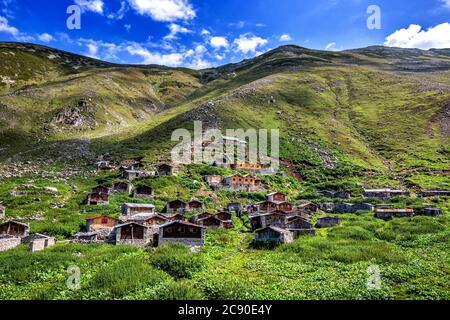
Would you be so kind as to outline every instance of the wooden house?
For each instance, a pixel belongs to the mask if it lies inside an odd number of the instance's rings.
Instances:
[[[268,194],[266,197],[267,201],[276,202],[286,202],[287,200],[287,195],[283,193],[279,192],[275,192]]]
[[[25,237],[29,235],[29,225],[12,220],[0,224],[0,235],[7,235],[19,238]]]
[[[298,210],[307,214],[311,214],[316,213],[319,211],[319,206],[311,202],[306,202],[304,203],[303,203],[298,206],[297,207]]]
[[[212,216],[197,220],[198,225],[208,228],[216,229],[225,227],[224,226],[224,221],[221,220],[216,217],[218,216],[213,215]]]
[[[123,205],[121,211],[123,216],[127,217],[131,217],[140,214],[151,214],[155,213],[155,206],[152,204],[140,204],[128,203]]]
[[[185,202],[178,199],[176,200],[174,200],[167,203],[166,208],[166,213],[172,214],[179,213],[185,213],[188,209],[188,204]]]
[[[161,164],[157,166],[157,174],[160,176],[173,176],[175,173],[174,167],[168,164]]]
[[[203,213],[198,214],[192,217],[191,220],[192,223],[197,223],[197,221],[203,219],[213,216],[213,214],[207,212],[203,212]]]
[[[92,189],[91,193],[103,193],[108,194],[109,192],[109,188],[104,186],[97,186]]]
[[[129,222],[115,226],[115,233],[116,237],[115,242],[116,245],[132,245],[140,247],[145,247],[153,244],[153,239],[154,235],[147,226],[134,222]]]
[[[176,213],[176,214],[170,216],[167,218],[171,221],[184,221],[185,219],[185,218],[184,214],[180,213]]]
[[[289,229],[312,229],[314,228],[312,224],[308,221],[303,218],[304,217],[297,216],[287,217],[285,224],[285,227]]]
[[[393,218],[397,218],[410,217],[414,216],[414,211],[415,210],[406,208],[407,209],[376,209],[376,211],[375,216],[380,219],[387,220],[389,220]]]
[[[248,192],[257,190],[261,185],[261,179],[258,177],[250,175],[243,175],[237,174],[235,175],[229,176],[224,178],[223,181],[223,186],[230,189],[242,191],[248,191]]]
[[[293,242],[294,238],[293,233],[286,229],[278,227],[272,226],[267,227],[263,228],[256,231],[255,234],[254,242],[259,243],[268,243],[285,244]]]
[[[95,232],[101,229],[113,229],[117,223],[118,220],[115,218],[107,216],[94,216],[96,217],[91,217],[86,219],[86,227],[85,227],[87,232]]]
[[[144,225],[149,226],[158,226],[162,225],[171,221],[170,219],[160,214],[153,214],[153,215],[149,217],[144,220]]]
[[[95,192],[88,194],[88,196],[86,202],[87,205],[108,205],[109,203],[109,193]]]
[[[159,239],[159,245],[166,243],[182,243],[186,245],[195,247],[204,245],[204,239],[205,231],[204,227],[194,224],[186,222],[178,221],[174,221],[160,226]]]
[[[190,202],[189,200],[187,207],[187,211],[195,211],[199,212],[203,211],[204,207],[203,203],[197,200],[191,200]]]
[[[333,227],[340,224],[341,220],[341,219],[337,217],[333,217],[327,216],[329,217],[324,217],[320,218],[316,224],[316,228],[328,228]]]
[[[154,199],[154,192],[153,188],[149,187],[150,186],[140,185],[142,186],[138,186],[134,191],[133,197],[136,198],[152,200]]]
[[[259,212],[270,212],[278,210],[285,211],[289,211],[293,210],[293,206],[291,203],[287,202],[276,202],[267,200],[256,204]]]
[[[122,193],[131,194],[132,186],[133,185],[127,182],[121,181],[119,182],[117,182],[113,183],[112,190],[113,193]]]
[[[223,211],[218,213],[217,212],[216,217],[219,219],[223,221],[231,221],[232,219],[232,214],[229,212],[225,212]]]
[[[263,228],[270,226],[284,226],[287,216],[288,215],[284,212],[280,211],[274,211],[269,213],[259,214],[253,216],[249,216],[249,220],[253,230],[255,230]]]

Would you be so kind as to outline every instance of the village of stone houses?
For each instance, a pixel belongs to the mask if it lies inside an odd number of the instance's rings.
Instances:
[[[320,259],[323,254],[334,256],[333,251],[345,250],[333,246],[335,241],[339,244],[341,235],[350,231],[349,253],[335,259],[342,263],[357,262],[360,267],[331,272],[342,281],[352,272],[363,273],[362,279],[371,279],[371,274],[364,275],[366,268],[375,268],[380,275],[383,261],[390,262],[389,254],[397,254],[401,265],[408,253],[384,245],[372,247],[353,246],[355,240],[365,242],[371,238],[369,230],[382,233],[387,223],[394,239],[396,230],[410,224],[420,229],[422,224],[436,225],[447,213],[450,190],[410,190],[385,187],[373,189],[361,189],[361,193],[345,190],[322,189],[311,192],[303,189],[300,175],[290,176],[287,171],[274,171],[267,165],[245,161],[229,164],[217,162],[191,166],[172,165],[170,161],[153,164],[146,163],[140,158],[116,160],[107,155],[77,170],[69,169],[60,177],[49,177],[36,183],[32,176],[37,173],[30,165],[19,165],[3,176],[3,179],[19,178],[22,183],[7,191],[2,185],[3,203],[0,207],[0,252],[15,252],[14,259],[23,258],[33,265],[52,258],[52,254],[75,258],[59,264],[59,268],[68,268],[67,263],[75,265],[82,278],[83,271],[76,261],[90,255],[90,247],[101,261],[103,252],[115,253],[103,261],[112,264],[144,263],[139,256],[144,252],[149,255],[148,267],[136,272],[133,279],[122,279],[120,274],[113,275],[109,284],[101,283],[106,298],[141,298],[142,291],[156,299],[200,299],[206,296],[193,285],[194,279],[206,279],[204,272],[214,273],[213,283],[204,284],[210,298],[285,298],[285,292],[273,297],[251,287],[252,271],[263,270],[265,262],[261,257],[277,249],[283,258],[264,272],[267,279],[263,281],[265,287],[278,278],[277,273],[287,272],[294,278],[302,278],[304,272],[315,272],[295,263],[292,255],[306,256],[308,260]],[[46,226],[43,206],[62,211],[65,205],[60,186],[76,194],[78,212],[74,229],[63,230],[58,227],[66,218],[52,218],[50,227]],[[343,285],[345,291],[358,286],[355,298],[388,298],[388,290],[382,287],[372,288],[364,281],[357,283],[351,281]],[[168,273],[176,282],[157,280],[159,292],[146,293],[147,272]],[[79,279],[75,286],[62,296],[57,293],[51,298],[86,297],[81,292],[90,286]],[[28,289],[14,297],[31,298],[44,293],[27,285],[28,277],[24,275],[17,284]],[[88,190],[80,190],[70,184],[82,175],[93,181]],[[244,286],[232,280],[235,272],[250,272]],[[231,267],[228,275],[222,273],[240,254],[245,256],[244,265]],[[138,281],[126,285],[125,292],[114,288],[113,281]],[[27,207],[30,202],[38,202],[35,213],[16,209],[22,206]],[[238,139],[222,136],[224,144],[246,143]],[[11,284],[2,280],[0,287],[4,299],[10,298],[4,293]],[[304,292],[290,292],[289,297],[303,297]],[[308,290],[325,293],[310,283]],[[324,236],[332,241],[314,243],[314,239],[324,239]],[[9,259],[8,254],[0,256],[1,263]],[[8,279],[7,269],[2,271],[2,279]],[[109,272],[110,267],[88,266],[84,268],[105,268]],[[207,269],[208,259],[212,259],[212,269]],[[369,229],[362,228],[364,221],[369,225]],[[404,240],[413,236],[409,230]],[[226,282],[220,284],[222,275]],[[365,265],[363,272],[357,269]],[[114,252],[113,247],[122,248]]]

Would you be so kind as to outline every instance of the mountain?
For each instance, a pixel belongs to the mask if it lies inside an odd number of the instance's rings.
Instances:
[[[444,172],[450,168],[450,49],[429,50],[390,48],[378,46],[340,52],[319,51],[295,46],[283,46],[249,60],[200,71],[160,66],[137,66],[113,64],[34,44],[0,43],[0,161],[48,161],[57,163],[69,160],[87,162],[107,153],[118,159],[141,155],[149,163],[168,157],[173,142],[169,141],[173,130],[182,127],[192,129],[194,119],[204,121],[204,126],[217,128],[279,128],[281,132],[281,153],[283,165],[312,182],[341,181],[361,182],[367,185],[405,184],[411,187],[442,187],[450,185],[448,175],[433,172]]]

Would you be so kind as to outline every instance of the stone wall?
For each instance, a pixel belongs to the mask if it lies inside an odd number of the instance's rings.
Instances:
[[[0,252],[9,250],[14,248],[21,244],[21,240],[20,238],[10,237],[6,237],[4,238],[0,238]]]

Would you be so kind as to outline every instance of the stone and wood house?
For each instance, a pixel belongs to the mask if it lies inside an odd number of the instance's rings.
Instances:
[[[129,195],[130,194],[133,187],[131,183],[126,182],[122,181],[118,181],[118,182],[113,183],[112,188],[112,192],[115,193],[125,193]]]
[[[376,211],[375,215],[377,218],[385,220],[389,220],[393,218],[397,218],[410,217],[414,216],[414,209],[405,208],[403,209],[376,209]]]
[[[269,226],[255,231],[255,236],[254,241],[255,243],[278,244],[285,244],[293,242],[294,236],[292,232],[286,229],[274,226]]]
[[[139,186],[138,185],[134,191],[133,197],[136,198],[151,200],[155,199],[154,198],[154,189],[148,186],[142,185]]]
[[[315,226],[317,227],[315,228],[328,228],[336,226],[340,224],[341,223],[341,219],[337,217],[327,216],[328,217],[323,217],[318,220]]]
[[[160,226],[158,245],[161,245],[167,243],[182,243],[189,246],[195,247],[204,245],[205,228],[201,226],[187,222],[181,221],[174,221]]]
[[[1,224],[0,225],[0,235],[7,235],[20,238],[25,237],[29,235],[29,225],[17,221],[11,220],[8,221]]]
[[[94,206],[95,205],[108,205],[109,203],[109,193],[99,192],[91,192],[93,193],[89,193],[86,200],[86,204]]]
[[[152,245],[154,238],[154,234],[148,226],[134,222],[129,222],[115,226],[115,245],[132,245],[140,247],[144,247]]]
[[[123,217],[132,217],[136,215],[143,214],[154,214],[155,212],[155,206],[152,204],[142,204],[128,203],[123,205],[121,210],[122,216]]]

